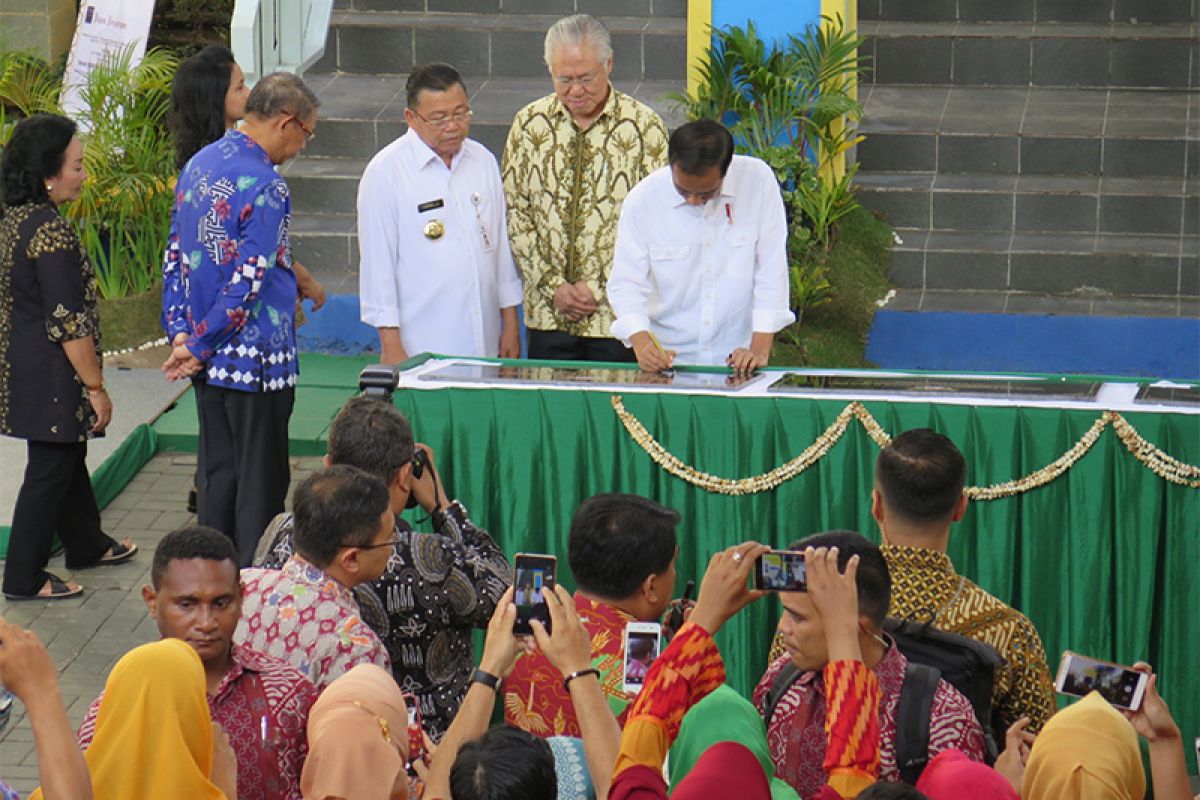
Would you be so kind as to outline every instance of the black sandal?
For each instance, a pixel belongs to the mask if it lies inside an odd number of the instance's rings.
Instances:
[[[54,600],[67,599],[83,595],[83,588],[71,589],[67,583],[57,576],[46,572],[47,579],[51,587],[50,594],[16,595],[5,593],[5,598],[10,601],[18,602],[23,601]]]
[[[111,548],[111,553],[95,562],[94,566],[104,566],[120,564],[129,561],[138,551],[138,544],[133,544],[128,547],[119,542],[115,542]]]

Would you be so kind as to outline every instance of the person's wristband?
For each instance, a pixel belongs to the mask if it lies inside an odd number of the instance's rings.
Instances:
[[[106,388],[102,379],[100,384],[95,387],[85,385],[86,390],[89,394],[105,392]]]
[[[499,692],[500,682],[500,678],[482,669],[476,669],[471,678],[471,683],[479,683],[488,687],[495,691]]]
[[[564,690],[569,691],[570,683],[577,678],[589,675],[594,675],[599,682],[600,676],[600,671],[595,668],[589,668],[587,669],[579,670],[571,673],[564,678],[563,683]]]

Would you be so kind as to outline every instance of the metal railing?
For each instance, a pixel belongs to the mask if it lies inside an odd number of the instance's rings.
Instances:
[[[301,74],[323,56],[334,0],[236,0],[231,23],[231,48],[246,77],[247,83],[252,84],[264,75],[279,71]]]

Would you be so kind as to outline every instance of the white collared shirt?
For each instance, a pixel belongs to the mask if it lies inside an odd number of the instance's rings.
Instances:
[[[361,321],[376,327],[398,327],[404,350],[411,355],[427,351],[454,355],[495,357],[499,351],[500,309],[520,304],[523,290],[509,247],[503,190],[497,160],[485,147],[468,138],[448,166],[412,129],[380,151],[369,163],[360,182],[357,200]],[[444,234],[435,240],[426,236],[427,225],[436,220],[443,224]]]
[[[735,155],[723,182],[720,195],[701,206],[689,206],[675,188],[669,165],[650,174],[629,193],[621,212],[612,271],[606,291],[617,318],[611,328],[612,334],[627,344],[635,332],[651,330],[665,349],[677,351],[678,364],[723,365],[732,350],[750,346],[752,332],[775,333],[796,319],[789,308],[789,286],[786,250],[787,227],[783,201],[772,169],[760,159]]]

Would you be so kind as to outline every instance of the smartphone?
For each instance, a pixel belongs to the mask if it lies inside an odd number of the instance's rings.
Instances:
[[[403,698],[406,704],[408,719],[407,729],[408,733],[408,760],[410,764],[419,760],[425,755],[423,728],[419,698],[410,693],[404,693]]]
[[[803,551],[772,550],[763,554],[756,562],[754,576],[755,589],[769,591],[806,591],[807,585]]]
[[[1054,686],[1059,693],[1081,697],[1097,690],[1109,703],[1118,708],[1135,711],[1140,707],[1149,675],[1121,665],[1092,658],[1069,651],[1064,651]]]
[[[626,625],[624,635],[624,647],[623,690],[629,694],[638,694],[643,686],[647,672],[660,650],[662,634],[662,626],[655,622],[630,621]]]
[[[551,625],[548,607],[541,591],[543,587],[553,590],[556,580],[557,558],[551,555],[517,553],[514,559],[514,601],[517,611],[517,616],[513,630],[518,635],[532,635],[533,631],[530,622],[533,618],[541,621],[548,634],[551,630]]]

